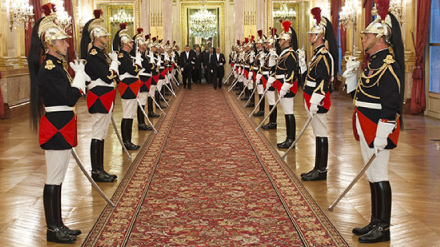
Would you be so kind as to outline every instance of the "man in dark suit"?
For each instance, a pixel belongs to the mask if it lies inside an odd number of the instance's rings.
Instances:
[[[209,48],[209,52],[207,62],[207,70],[206,68],[205,75],[206,73],[208,74],[207,78],[207,82],[210,83],[212,83],[214,86],[216,90],[217,87],[215,82],[214,84],[216,77],[217,63],[216,59],[215,52],[214,48]]]
[[[209,50],[209,46],[207,45],[206,44],[204,50],[202,54],[203,72],[206,83],[209,83],[208,77],[209,73],[208,68],[208,62]]]
[[[226,62],[225,57],[223,53],[220,53],[220,47],[218,47],[217,46],[215,55],[216,61],[216,76],[213,81],[214,83],[214,88],[217,88],[217,86],[220,90],[222,86],[222,80],[224,76],[224,65]]]
[[[194,83],[197,84],[201,84],[202,63],[202,54],[200,51],[200,47],[198,46],[196,46],[195,53],[195,67],[193,71],[192,72],[192,78]]]
[[[180,54],[179,63],[182,72],[184,89],[185,88],[188,80],[188,89],[192,90],[191,89],[191,83],[192,71],[195,67],[195,53],[190,51],[190,49],[189,45],[185,45],[185,51],[184,51]]]

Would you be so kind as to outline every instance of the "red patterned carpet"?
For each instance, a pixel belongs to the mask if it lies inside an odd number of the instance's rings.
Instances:
[[[284,167],[277,154],[267,144],[265,138],[254,131],[254,127],[231,96],[224,90],[217,90],[205,85],[195,85],[191,91],[181,91],[178,97],[172,104],[165,118],[158,123],[160,127],[157,135],[151,135],[138,156],[125,176],[113,197],[118,205],[113,211],[109,206],[105,209],[82,246],[347,246],[345,241],[331,224],[295,176]]]

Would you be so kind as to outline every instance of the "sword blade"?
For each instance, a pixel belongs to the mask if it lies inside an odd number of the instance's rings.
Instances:
[[[81,161],[74,148],[72,148],[71,151],[71,153],[75,160],[78,166],[89,181],[92,185],[93,188],[100,194],[103,199],[105,199],[108,204],[113,208],[115,208],[116,205],[108,198],[96,183],[90,176],[86,170],[85,169]]]
[[[296,139],[286,151],[284,155],[280,158],[283,160],[284,160],[290,150],[294,147],[301,137],[305,131],[308,126],[311,122],[313,118],[313,116],[312,116],[310,117],[309,117],[304,126],[300,132],[297,138]]]
[[[144,116],[152,127],[154,131],[155,135],[157,132],[157,130],[156,129],[148,117],[144,109],[143,108],[141,103],[139,99],[137,97],[136,100]]]
[[[281,99],[281,97],[279,98],[278,99],[273,107],[269,112],[268,114],[263,120],[257,127],[255,130],[255,131],[259,131],[257,130],[262,126],[269,116],[270,116],[277,106]]]
[[[268,89],[269,88],[266,88],[262,95],[262,96],[259,101],[257,105],[255,107],[251,113],[248,117],[250,118],[252,115],[256,110],[259,106],[264,98],[265,95]]]
[[[124,144],[121,136],[118,130],[115,122],[113,116],[111,118],[112,125],[117,136],[120,143],[128,157],[128,158],[130,161],[132,157],[131,156],[126,148]]]

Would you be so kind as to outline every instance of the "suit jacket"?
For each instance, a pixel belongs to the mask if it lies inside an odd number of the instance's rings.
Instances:
[[[217,61],[215,53],[211,54],[208,54],[207,57],[207,66],[208,70],[216,70],[217,68]],[[211,59],[208,58],[211,56]]]
[[[201,69],[203,57],[203,53],[201,51],[197,57],[197,53],[195,53],[195,69]]]
[[[223,53],[220,53],[219,58],[219,60],[217,60],[217,54],[215,54],[216,62],[216,68],[220,70],[224,70],[224,65],[226,62],[226,61],[225,57]]]
[[[208,66],[209,50],[205,50],[204,52],[203,50],[202,56],[202,60],[203,66]]]
[[[180,67],[185,69],[186,70],[192,70],[192,67],[195,66],[195,53],[190,51],[188,57],[188,59],[185,51],[183,51],[180,55],[179,59],[179,63]]]

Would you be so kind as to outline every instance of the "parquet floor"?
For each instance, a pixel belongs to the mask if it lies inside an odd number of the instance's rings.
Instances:
[[[438,213],[440,206],[440,121],[429,117],[405,115],[405,129],[401,134],[398,148],[391,152],[390,179],[393,190],[393,206],[392,213],[391,242],[369,246],[440,246],[440,217]],[[45,235],[42,191],[45,179],[45,167],[44,152],[38,147],[38,137],[29,130],[28,115],[16,119],[0,120],[0,246],[66,246],[46,242]],[[329,172],[327,181],[317,182],[304,182],[305,186],[351,246],[362,246],[351,232],[352,227],[366,224],[370,216],[369,191],[368,182],[364,176],[331,213],[325,209],[335,200],[361,168],[362,164],[358,143],[353,139],[351,127],[352,106],[351,101],[335,92],[332,97],[332,108],[328,114],[330,135],[329,142]],[[80,246],[85,237],[104,207],[106,202],[93,189],[72,158],[63,187],[63,217],[66,224],[75,229],[80,229],[84,232],[72,246]],[[314,162],[314,139],[311,128],[307,130],[295,149],[287,156],[286,161],[291,169],[298,175],[311,169]],[[125,156],[111,127],[105,143],[105,166],[108,171],[122,178],[131,163]],[[87,113],[85,100],[81,99],[77,109],[79,122],[78,131],[79,144],[77,151],[88,171],[90,167],[89,149],[91,130],[91,115]],[[278,131],[273,130],[264,132],[273,145],[285,138],[284,116],[282,110],[278,110]],[[295,113],[297,121],[297,134],[306,120],[301,94],[295,98]],[[134,127],[133,134],[133,142],[141,144],[151,132],[139,132]],[[118,185],[117,181],[111,184],[99,184],[104,192],[110,197]],[[122,112],[119,98],[113,115],[119,127]],[[263,118],[253,118],[257,125]],[[138,152],[131,152],[134,158]],[[236,101],[243,105],[243,101]],[[252,110],[247,108],[248,114]]]

